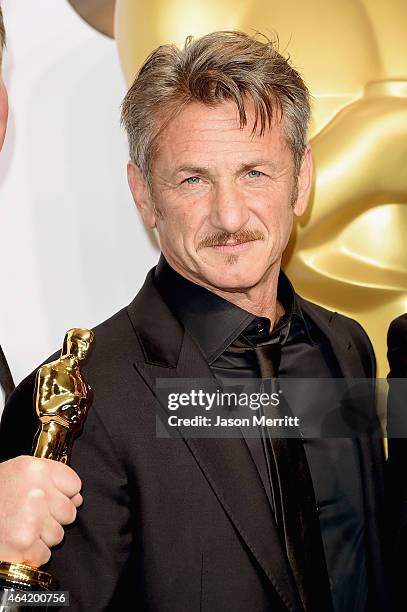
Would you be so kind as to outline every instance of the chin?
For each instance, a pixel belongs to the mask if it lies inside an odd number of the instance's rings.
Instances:
[[[205,271],[203,275],[206,282],[209,285],[225,291],[237,291],[249,289],[257,285],[261,281],[263,274],[256,271],[256,273],[252,270],[231,270],[225,269],[225,266],[219,266],[218,270]]]

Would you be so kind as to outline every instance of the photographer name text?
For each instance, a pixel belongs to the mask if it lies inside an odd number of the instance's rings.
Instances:
[[[263,415],[254,414],[249,417],[222,417],[218,415],[214,418],[208,416],[198,415],[191,417],[179,417],[175,415],[168,416],[168,424],[172,427],[260,427],[300,427],[299,417],[290,416],[276,417],[267,417]]]

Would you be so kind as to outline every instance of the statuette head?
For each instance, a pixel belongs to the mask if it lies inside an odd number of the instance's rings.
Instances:
[[[94,333],[90,329],[73,328],[68,330],[65,336],[63,350],[63,354],[67,354],[79,360],[84,360],[90,348],[90,346],[94,337]]]

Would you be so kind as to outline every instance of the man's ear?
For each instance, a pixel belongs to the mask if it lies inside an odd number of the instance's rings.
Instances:
[[[134,162],[129,161],[127,165],[127,171],[128,183],[135,203],[141,215],[144,224],[148,229],[152,229],[156,227],[156,218],[149,188],[146,179],[138,167]]]
[[[304,214],[308,204],[312,186],[313,168],[313,162],[310,148],[308,144],[303,155],[300,170],[297,179],[297,197],[294,206],[294,211],[295,215],[300,216]]]

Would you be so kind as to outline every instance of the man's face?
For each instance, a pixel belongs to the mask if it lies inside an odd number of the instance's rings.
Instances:
[[[7,93],[1,74],[1,65],[0,67],[0,150],[2,148],[5,136],[7,124],[8,114],[8,100]]]
[[[133,164],[129,163],[129,184],[146,225],[157,228],[163,253],[170,265],[184,276],[199,284],[225,291],[237,291],[251,288],[266,280],[271,270],[278,268],[292,228],[293,213],[302,214],[306,206],[311,176],[311,158],[307,150],[299,177],[298,198],[293,202],[296,183],[291,152],[286,142],[282,123],[276,122],[263,136],[251,134],[254,115],[252,106],[248,104],[246,110],[249,121],[244,129],[240,129],[235,105],[226,101],[215,108],[192,102],[174,119],[159,136],[158,149],[153,161],[151,197],[139,171]]]

